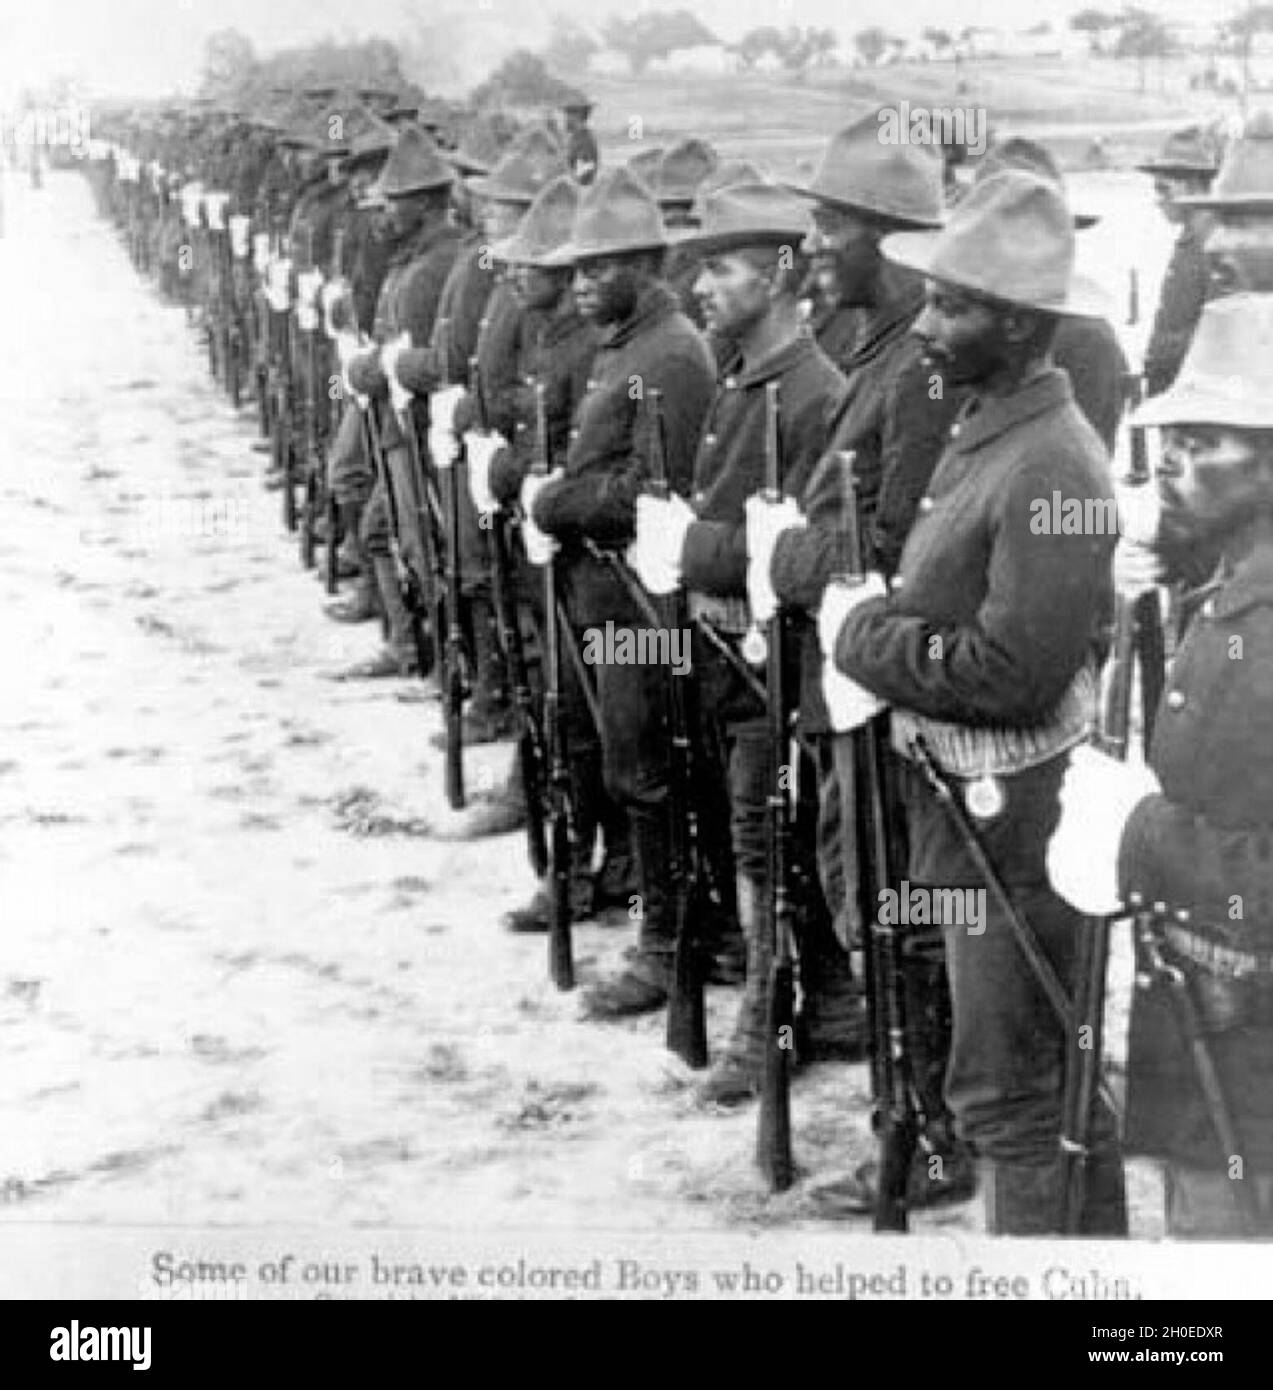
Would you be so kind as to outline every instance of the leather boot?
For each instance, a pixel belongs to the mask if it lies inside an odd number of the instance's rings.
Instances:
[[[746,945],[746,975],[744,988],[729,1041],[709,1074],[696,1090],[699,1103],[730,1107],[745,1103],[759,1092],[764,1062],[768,1013],[768,992],[772,947],[764,910],[763,885],[748,876],[739,874],[736,889],[739,923]]]
[[[830,1060],[860,1062],[866,1058],[870,1043],[866,996],[853,976],[849,956],[836,938],[830,914],[812,876],[807,879],[806,908],[798,920],[802,1005],[796,1020],[796,1051],[800,1064]]]
[[[1094,1149],[1088,1157],[1086,1168],[1086,1191],[1079,1233],[1091,1237],[1127,1237],[1128,1229],[1124,1167],[1121,1153],[1116,1147],[1108,1146]]]
[[[338,577],[350,577],[364,573],[367,568],[366,559],[362,549],[359,530],[363,508],[360,502],[342,502],[337,507],[342,539],[337,557]]]
[[[503,917],[502,924],[506,930],[516,933],[547,933],[551,924],[551,894],[549,886],[541,883],[526,906],[512,910]],[[589,876],[575,871],[571,874],[570,895],[571,923],[587,921],[592,915],[592,884]]]
[[[472,702],[465,713],[465,742],[474,745],[499,741],[514,736],[518,731],[516,714],[511,705],[505,659],[499,640],[492,604],[486,598],[474,597],[467,604],[474,658],[474,685]]]
[[[502,786],[475,806],[472,812],[450,838],[468,841],[511,833],[527,825],[527,811],[524,788],[519,762],[515,760],[511,773]]]
[[[396,571],[392,557],[376,556],[373,561],[373,570],[380,597],[389,621],[389,638],[383,650],[370,660],[358,663],[336,674],[334,680],[373,679],[421,674],[414,643],[411,636],[410,618],[399,589]]]
[[[374,573],[368,568],[359,572],[353,592],[346,597],[325,606],[325,614],[337,622],[354,624],[374,620],[380,616],[379,592]]]
[[[1053,1159],[1039,1164],[1005,1163],[987,1160],[979,1161],[978,1168],[985,1196],[986,1230],[989,1235],[1037,1236],[1063,1233],[1063,1173],[1059,1160]]]

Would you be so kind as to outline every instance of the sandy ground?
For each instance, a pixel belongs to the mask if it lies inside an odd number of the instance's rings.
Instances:
[[[406,681],[364,688],[331,684],[324,674],[373,648],[375,632],[331,625],[279,522],[277,496],[261,491],[251,423],[214,392],[185,317],[140,283],[75,173],[52,174],[38,195],[8,179],[0,284],[7,327],[0,404],[0,897],[4,945],[0,963],[0,1216],[21,1220],[543,1228],[824,1227],[809,1189],[869,1155],[866,1068],[824,1065],[798,1075],[793,1101],[800,1184],[771,1199],[750,1163],[755,1116],[702,1114],[691,1103],[689,1074],[661,1048],[662,1017],[605,1027],[578,1022],[576,1001],[547,984],[544,940],[508,937],[497,923],[533,886],[520,838],[454,844],[438,837],[454,819],[441,798],[438,709]],[[1148,215],[1143,188],[1115,178],[1099,189],[1110,207],[1135,199],[1146,233],[1092,250],[1116,289],[1127,257],[1164,255],[1166,236]],[[576,933],[581,980],[613,961],[630,938],[625,928],[587,926]],[[979,1229],[976,1203],[915,1217],[914,1228]],[[1113,1050],[1120,1051],[1128,981],[1120,952],[1111,1011]],[[471,754],[472,784],[502,776],[505,748]],[[1154,1185],[1136,1174],[1137,1230],[1155,1230]],[[711,1036],[722,1041],[735,995],[710,991]]]

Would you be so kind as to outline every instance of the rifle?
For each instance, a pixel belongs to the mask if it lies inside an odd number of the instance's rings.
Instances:
[[[272,435],[271,439],[273,468],[282,475],[283,511],[284,524],[289,532],[296,531],[298,524],[294,483],[293,396],[291,349],[291,325],[289,312],[277,313],[272,307],[268,310],[274,331],[271,359]],[[279,252],[285,258],[288,252],[287,238],[280,233]]]
[[[561,648],[563,642],[574,643],[558,591],[556,563],[553,557],[544,567],[544,729],[546,737],[547,861],[550,895],[549,974],[559,991],[575,987],[571,925],[571,868],[578,847],[573,811],[566,733],[561,708],[562,677]],[[547,476],[549,469],[545,383],[541,381],[535,386],[535,445],[530,474],[539,477]],[[586,673],[580,673],[583,690],[587,692]]]
[[[323,358],[314,387],[316,406],[321,403],[322,417],[319,484],[323,498],[323,507],[327,528],[327,546],[325,554],[325,586],[328,594],[336,594],[338,586],[338,548],[340,537],[340,520],[338,506],[334,492],[328,484],[325,449],[332,432],[331,402],[327,392],[326,375],[331,365],[331,347],[328,341],[323,348]],[[340,227],[334,233],[330,274],[333,279],[340,277],[346,228]]]
[[[866,867],[864,882],[868,895],[864,914],[875,1121],[880,1147],[879,1171],[873,1218],[874,1231],[905,1232],[908,1228],[908,1181],[922,1126],[908,1046],[905,955],[895,925],[881,921],[877,908],[881,891],[899,882],[902,866],[892,826],[892,789],[890,784],[886,728],[877,718],[855,733],[865,811]],[[848,571],[841,581],[860,585],[865,573],[857,478],[854,471],[855,455],[847,450],[837,455],[844,474],[844,526],[848,548]]]
[[[692,741],[693,728],[692,687],[674,671],[668,671],[667,710],[670,739],[670,799],[669,870],[672,918],[676,945],[666,1024],[665,1046],[692,1068],[699,1069],[708,1065],[704,988],[694,931],[695,898],[700,884]],[[651,387],[648,397],[651,436],[649,488],[656,497],[667,498],[668,484],[661,390]],[[664,611],[655,627],[684,631],[686,624],[684,590],[679,588],[662,603]]]
[[[790,1128],[790,1044],[794,1034],[794,993],[788,877],[791,854],[791,803],[782,770],[790,764],[791,712],[784,666],[786,615],[779,606],[768,623],[766,682],[769,743],[766,928],[770,934],[772,955],[768,982],[766,1035],[758,1118],[757,1161],[774,1191],[789,1189],[795,1179]],[[765,444],[766,500],[773,504],[781,501],[781,462],[779,454],[779,386],[775,381],[766,385]]]
[[[445,789],[448,802],[453,810],[463,809],[465,805],[463,773],[463,704],[469,693],[466,654],[461,623],[460,554],[461,525],[459,472],[462,460],[456,456],[446,470],[448,485],[445,498],[446,520],[445,591],[446,632],[442,681],[446,739]]]
[[[1108,686],[1110,697],[1116,704],[1127,697],[1121,688],[1124,681],[1130,687],[1133,663],[1140,666],[1142,723],[1144,746],[1148,747],[1152,739],[1157,710],[1165,682],[1166,650],[1158,591],[1154,589],[1137,597],[1132,604],[1131,621],[1125,621],[1121,613],[1128,601],[1116,598],[1116,632],[1121,640],[1116,642],[1112,656]],[[1149,483],[1151,476],[1145,431],[1143,427],[1130,426],[1130,465],[1123,481],[1128,486],[1139,487]],[[1134,410],[1143,397],[1143,378],[1130,373],[1125,383],[1128,408]]]
[[[316,527],[318,516],[320,451],[317,416],[317,328],[300,328],[298,297],[298,326],[303,335],[304,360],[303,383],[303,457],[302,498],[299,523],[300,560],[304,568],[311,569],[315,564]],[[305,231],[305,272],[314,270],[314,234],[312,225],[307,224]]]
[[[512,582],[512,569],[504,514],[498,510],[491,516],[491,549],[492,595],[500,645],[509,671],[514,705],[521,717],[522,731],[518,746],[518,759],[527,813],[528,848],[531,866],[538,878],[546,874],[548,862],[542,792],[545,764],[543,737],[532,696],[516,597]],[[480,369],[476,355],[470,361],[470,387],[475,400],[477,428],[484,433],[488,428]],[[536,449],[539,445],[541,387],[536,385]]]
[[[1134,918],[1138,961],[1137,986],[1149,987],[1156,983],[1167,986],[1176,1021],[1190,1054],[1216,1138],[1225,1156],[1240,1155],[1248,1152],[1242,1141],[1209,1047],[1189,979],[1178,965],[1166,961],[1162,954],[1162,925],[1153,909],[1138,911]],[[1261,1219],[1254,1191],[1255,1183],[1244,1176],[1229,1184],[1245,1235],[1254,1236],[1261,1232]]]

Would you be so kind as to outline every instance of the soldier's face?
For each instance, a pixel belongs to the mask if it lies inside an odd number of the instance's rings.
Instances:
[[[771,288],[768,276],[740,252],[709,255],[703,261],[693,289],[701,307],[706,329],[711,333],[734,340],[740,340],[765,316],[771,302]]]
[[[983,384],[1009,364],[1018,355],[1006,332],[1003,312],[977,296],[937,281],[928,281],[926,306],[911,331],[924,341],[927,356],[946,387],[975,386]]]
[[[577,307],[582,315],[601,325],[621,322],[632,316],[643,283],[641,275],[628,259],[621,257],[606,257],[581,261],[575,268],[574,288]]]
[[[834,282],[840,304],[850,307],[873,303],[881,262],[879,249],[880,229],[868,220],[847,209],[816,203],[813,210],[814,226],[802,247],[810,256],[814,271]]]
[[[1204,254],[1208,275],[1207,297],[1211,299],[1244,292],[1273,293],[1273,216],[1268,213],[1249,213],[1236,217],[1227,217],[1224,224],[1216,226],[1206,238]]]
[[[551,309],[561,298],[569,282],[571,272],[531,266],[518,266],[513,269],[513,278],[519,297],[528,308],[543,310]]]
[[[1183,425],[1164,428],[1161,454],[1155,474],[1160,506],[1160,533],[1166,539],[1195,542],[1225,532],[1249,516],[1251,506],[1261,501],[1258,491],[1252,493],[1252,482],[1258,478],[1261,462],[1267,453],[1256,433],[1215,425]],[[1266,508],[1273,498],[1263,497]]]

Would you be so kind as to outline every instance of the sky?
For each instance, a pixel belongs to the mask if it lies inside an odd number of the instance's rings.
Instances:
[[[594,25],[607,13],[633,14],[642,8],[690,8],[718,37],[730,42],[757,25],[817,24],[834,28],[848,52],[852,34],[875,23],[894,33],[916,35],[928,24],[956,31],[968,24],[1016,28],[1046,20],[1061,25],[1085,0],[969,0],[908,0],[904,7],[891,0],[595,0],[333,0],[21,0],[0,0],[0,102],[59,74],[76,75],[96,94],[156,95],[193,88],[197,84],[204,40],[217,29],[238,28],[262,52],[328,37],[355,39],[378,35],[395,38],[424,29],[472,50],[477,35],[496,35],[509,46],[539,43],[554,12],[570,13]],[[1144,0],[1145,6],[1170,19],[1194,22],[1211,14],[1218,20],[1242,8],[1235,0]],[[472,63],[494,66],[483,51],[472,54]],[[1101,8],[1120,8],[1111,0]]]

